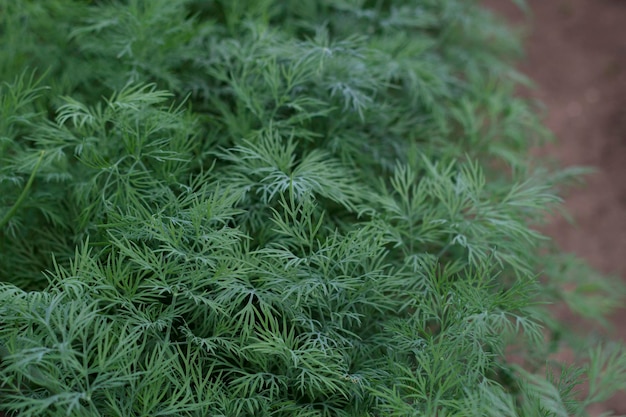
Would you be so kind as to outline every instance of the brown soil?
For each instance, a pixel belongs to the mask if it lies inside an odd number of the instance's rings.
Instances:
[[[580,256],[601,272],[618,276],[626,282],[626,0],[526,0],[532,9],[531,16],[526,16],[514,6],[510,0],[484,0],[488,6],[529,30],[526,45],[527,56],[520,69],[537,83],[538,89],[533,93],[549,108],[546,123],[558,138],[558,143],[549,145],[541,151],[557,158],[564,165],[594,166],[598,171],[588,178],[586,187],[574,190],[566,199],[566,208],[576,221],[573,225],[562,218],[554,220],[545,230],[563,250]],[[612,411],[618,414],[626,414],[626,393],[614,397],[593,412]],[[626,337],[626,310],[619,310],[612,318],[615,338],[624,341]],[[569,315],[568,320],[577,320]]]

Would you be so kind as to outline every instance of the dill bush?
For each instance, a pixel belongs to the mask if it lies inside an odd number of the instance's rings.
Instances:
[[[527,156],[530,147],[548,138],[533,104],[513,94],[526,81],[510,64],[521,51],[512,31],[471,0],[92,0],[0,0],[0,191],[0,410],[22,416],[499,416],[585,416],[587,405],[603,400],[625,385],[626,357],[620,347],[591,340],[588,360],[569,367],[550,360],[561,339],[576,340],[546,309],[546,303],[562,299],[585,317],[600,319],[620,302],[620,291],[578,261],[556,251],[536,229],[546,212],[558,207],[557,187],[573,172],[551,170]],[[576,387],[586,380],[589,389],[579,394]]]

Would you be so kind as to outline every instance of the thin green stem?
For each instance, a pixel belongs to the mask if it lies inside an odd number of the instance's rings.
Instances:
[[[17,211],[22,204],[26,198],[31,187],[33,183],[37,172],[42,162],[45,151],[41,151],[40,156],[32,172],[24,189],[15,203],[11,208],[0,221],[0,229],[2,229],[17,212]]]

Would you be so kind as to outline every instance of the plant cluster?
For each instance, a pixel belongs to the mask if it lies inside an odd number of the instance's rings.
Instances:
[[[536,227],[546,211],[559,206],[554,187],[569,173],[554,173],[530,163],[526,151],[547,136],[531,103],[514,96],[515,87],[527,81],[510,66],[520,51],[514,34],[474,1],[462,0],[47,0],[0,1],[0,179],[0,409],[21,416],[213,416],[240,417],[371,416],[548,416],[585,415],[585,408],[625,386],[626,357],[618,347],[594,347],[587,365],[567,367],[545,362],[557,346],[548,340],[560,327],[545,310],[545,302],[563,298],[588,317],[599,318],[620,302],[616,290],[590,273],[580,273],[576,289],[566,292],[559,286],[575,263],[550,249]],[[586,379],[590,390],[581,397],[574,388]]]

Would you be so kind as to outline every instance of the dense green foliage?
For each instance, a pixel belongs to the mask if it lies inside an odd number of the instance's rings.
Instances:
[[[66,0],[0,0],[0,113],[0,409],[24,416],[354,416],[548,416],[585,415],[584,408],[623,386],[626,360],[620,349],[593,347],[588,364],[578,368],[545,363],[558,344],[549,342],[561,328],[547,313],[545,302],[563,298],[587,317],[599,318],[618,302],[616,290],[551,249],[534,227],[559,201],[553,188],[566,174],[549,172],[527,158],[528,149],[547,136],[530,104],[514,95],[515,88],[526,80],[510,66],[519,51],[516,38],[495,18],[470,0],[148,0],[106,1]],[[574,290],[561,290],[572,269],[578,273]],[[588,379],[590,392],[577,397],[575,385]]]

